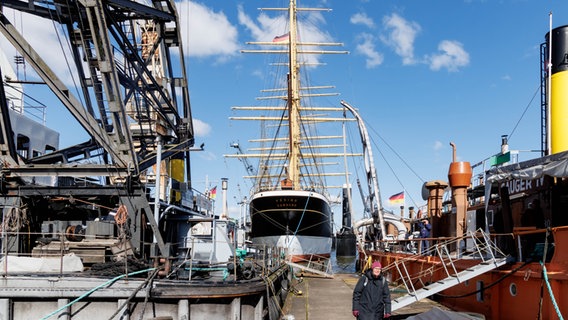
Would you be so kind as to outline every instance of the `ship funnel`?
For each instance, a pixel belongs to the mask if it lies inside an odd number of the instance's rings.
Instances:
[[[461,237],[463,234],[466,227],[465,223],[465,219],[467,208],[467,189],[471,183],[472,171],[471,165],[469,162],[457,161],[455,144],[452,141],[450,144],[453,150],[452,162],[449,169],[448,176],[450,186],[452,190],[452,206],[455,210],[455,221],[451,221],[456,223],[455,227],[453,226],[456,234],[451,234],[451,236]]]
[[[549,51],[551,71],[548,104],[550,120],[550,152],[553,154],[568,150],[568,126],[566,122],[568,118],[568,98],[566,90],[568,86],[568,24],[554,29],[545,35],[546,41],[546,46]]]
[[[450,141],[453,151],[452,162],[449,169],[448,175],[450,187],[454,188],[459,187],[465,188],[469,186],[471,181],[472,174],[472,170],[471,166],[469,162],[457,161],[456,152],[456,147],[454,143]]]

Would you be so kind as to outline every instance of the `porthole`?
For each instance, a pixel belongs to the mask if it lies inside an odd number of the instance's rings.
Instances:
[[[517,294],[517,287],[515,283],[511,283],[509,287],[509,289],[511,296],[516,296]]]

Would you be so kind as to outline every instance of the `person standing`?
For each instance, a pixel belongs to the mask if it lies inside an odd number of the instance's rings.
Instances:
[[[421,254],[428,254],[429,246],[429,242],[428,238],[430,238],[431,234],[431,226],[429,223],[428,219],[422,219],[420,223],[419,222],[420,234],[420,238],[423,238],[421,245]]]
[[[379,320],[391,317],[391,306],[390,291],[386,280],[382,273],[382,267],[379,261],[374,261],[370,270],[367,270],[357,283],[353,292],[353,302],[352,311],[354,316],[359,320]]]

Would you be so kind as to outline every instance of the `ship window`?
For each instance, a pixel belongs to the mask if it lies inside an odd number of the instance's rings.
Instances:
[[[40,156],[42,153],[41,152],[36,150],[32,150],[32,157],[34,158]]]
[[[476,289],[477,291],[476,297],[478,302],[483,302],[484,300],[484,285],[483,281],[477,281]]]
[[[489,227],[492,227],[493,226],[494,218],[494,211],[492,210],[488,210],[487,215],[487,219]]]
[[[46,145],[45,148],[45,153],[48,154],[55,151],[56,149],[56,148],[50,145]]]
[[[517,288],[515,283],[511,283],[509,287],[509,289],[511,296],[516,296],[517,294]]]
[[[17,153],[24,158],[27,159],[29,154],[30,141],[29,137],[22,135],[18,135],[17,138],[16,143]]]

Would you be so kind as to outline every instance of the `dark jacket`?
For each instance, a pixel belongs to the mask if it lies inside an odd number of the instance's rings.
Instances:
[[[431,229],[432,228],[430,224],[426,224],[422,222],[419,222],[420,233],[420,237],[423,238],[429,238]]]
[[[386,313],[391,313],[391,304],[390,293],[388,283],[382,274],[377,279],[373,278],[372,270],[368,270],[359,280],[354,288],[353,297],[353,305],[352,310],[359,310],[359,320],[372,320],[383,319],[383,315]]]

